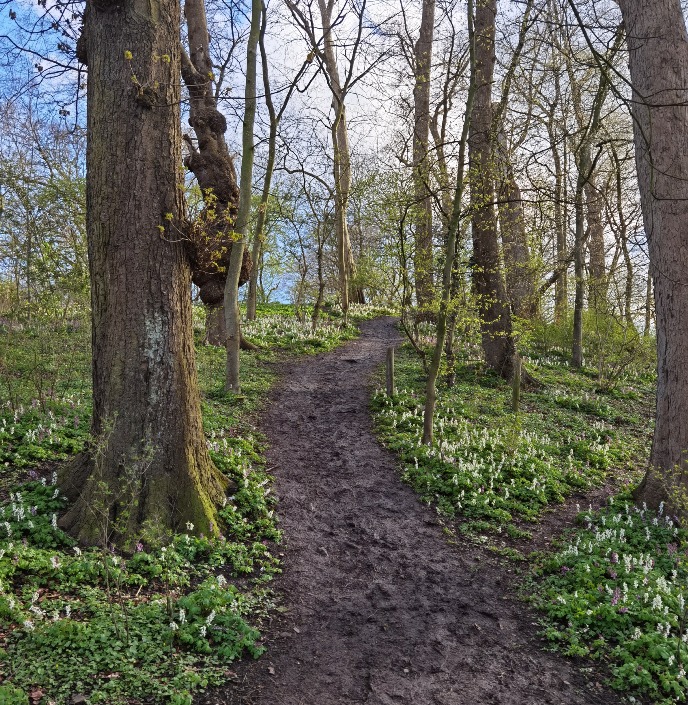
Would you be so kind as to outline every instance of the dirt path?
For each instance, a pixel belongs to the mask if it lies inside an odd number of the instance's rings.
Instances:
[[[364,323],[361,338],[329,354],[290,365],[261,426],[270,439],[269,464],[274,467],[280,501],[279,511],[286,540],[285,571],[278,585],[287,612],[273,629],[267,654],[257,662],[238,665],[240,683],[208,697],[204,702],[250,705],[472,705],[489,702],[507,705],[571,705],[619,703],[619,699],[606,689],[586,681],[571,662],[543,651],[528,609],[514,597],[515,583],[499,560],[471,544],[449,546],[432,510],[420,504],[412,490],[400,482],[393,457],[375,441],[367,409],[372,371],[383,361],[386,347],[399,339],[391,318]]]

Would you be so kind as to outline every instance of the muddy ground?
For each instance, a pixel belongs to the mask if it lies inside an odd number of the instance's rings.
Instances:
[[[257,661],[236,664],[237,677],[231,685],[203,696],[198,702],[209,705],[469,705],[496,703],[503,705],[612,705],[622,700],[599,683],[600,677],[582,675],[579,664],[547,652],[537,635],[536,616],[517,596],[516,567],[470,541],[447,537],[434,511],[420,503],[413,491],[401,482],[394,456],[379,445],[373,434],[368,407],[372,374],[384,359],[386,347],[402,342],[391,318],[363,323],[362,337],[330,353],[289,364],[260,425],[270,442],[268,461],[276,478],[281,523],[285,537],[284,573],[276,584],[284,611],[266,630],[268,653]]]

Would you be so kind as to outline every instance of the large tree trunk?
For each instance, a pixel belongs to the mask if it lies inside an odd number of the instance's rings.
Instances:
[[[529,248],[521,191],[516,180],[505,134],[500,130],[497,147],[498,180],[497,185],[499,200],[499,221],[505,269],[506,290],[514,315],[526,319],[531,319],[536,316],[538,308],[535,275]]]
[[[422,16],[419,36],[414,48],[414,121],[413,144],[413,170],[415,201],[415,254],[414,258],[415,284],[417,302],[419,309],[428,309],[433,303],[433,281],[432,196],[430,186],[430,164],[428,152],[430,123],[430,86],[434,28],[435,0],[423,0]]]
[[[511,378],[515,349],[512,333],[512,323],[500,261],[496,214],[494,204],[495,160],[494,147],[495,137],[492,133],[492,84],[494,80],[495,54],[495,28],[497,7],[496,0],[478,0],[476,8],[475,30],[476,42],[476,82],[475,99],[470,126],[469,144],[473,247],[473,264],[472,277],[479,311],[482,342],[486,363],[504,377]]]
[[[604,198],[597,186],[596,174],[592,173],[585,187],[586,209],[588,236],[589,264],[589,292],[590,304],[592,308],[601,312],[606,309],[607,293],[607,281],[605,255],[604,226],[603,218],[604,204]]]
[[[60,523],[85,543],[118,542],[125,546],[156,533],[179,529],[190,521],[203,533],[217,532],[215,505],[221,501],[227,483],[211,462],[203,435],[192,338],[189,262],[177,233],[183,229],[183,196],[178,172],[181,152],[179,74],[180,67],[179,6],[176,0],[134,1],[123,3],[89,3],[79,57],[88,60],[87,226],[92,294],[93,338],[93,448],[64,473],[63,484],[69,497],[77,499]]]
[[[656,0],[651,3],[640,0],[619,0],[626,30],[633,94],[632,104],[637,167],[645,229],[648,239],[655,296],[658,372],[656,424],[651,457],[651,467],[636,496],[655,508],[663,500],[684,517],[688,513],[685,502],[688,440],[688,310],[688,122],[686,104],[688,81],[688,36],[679,0]],[[677,502],[676,486],[682,491],[683,502]]]

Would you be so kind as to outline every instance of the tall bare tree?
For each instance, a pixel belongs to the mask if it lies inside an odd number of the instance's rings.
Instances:
[[[269,119],[268,152],[262,191],[256,217],[251,254],[251,258],[253,265],[250,276],[247,300],[247,320],[255,320],[257,303],[258,282],[264,237],[265,226],[277,151],[277,140],[279,126],[293,94],[312,61],[310,57],[306,59],[289,84],[279,110],[276,109],[273,100],[265,38],[267,26],[267,7],[263,1],[261,27],[259,38],[264,97]]]
[[[413,166],[415,201],[415,252],[414,263],[416,298],[419,309],[427,309],[433,302],[433,217],[432,190],[430,182],[431,166],[429,151],[429,140],[431,116],[430,102],[435,10],[435,0],[423,0],[421,23],[418,38],[414,46],[414,92]]]
[[[465,175],[465,163],[475,100],[478,93],[480,76],[477,63],[477,43],[479,36],[476,31],[477,26],[473,0],[468,0],[467,15],[469,42],[469,55],[470,77],[463,128],[460,138],[456,182],[451,214],[447,228],[443,270],[442,291],[437,319],[437,335],[432,357],[427,372],[422,442],[429,445],[433,440],[433,427],[437,393],[436,384],[441,364],[445,340],[452,290],[457,241],[461,226],[464,194],[466,182]]]
[[[359,3],[344,4],[337,12],[336,0],[317,0],[321,31],[318,30],[311,0],[302,6],[291,0],[286,0],[294,18],[308,40],[312,54],[323,70],[332,98],[333,117],[330,123],[330,135],[332,143],[332,162],[335,199],[335,226],[337,238],[340,297],[345,320],[347,319],[350,299],[358,303],[365,303],[363,288],[351,286],[357,273],[348,229],[347,212],[351,187],[351,157],[346,102],[352,87],[371,71],[378,61],[372,61],[362,70],[358,72],[358,64],[366,22],[366,0]],[[354,17],[355,27],[351,40],[346,47],[344,68],[341,73],[337,58],[335,29],[344,22],[348,14]],[[378,58],[385,56],[383,51]]]
[[[257,104],[256,95],[256,71],[258,46],[261,22],[261,0],[252,0],[251,9],[251,24],[247,48],[243,127],[242,132],[242,149],[240,197],[235,228],[233,234],[233,242],[224,290],[224,305],[226,329],[226,367],[225,388],[229,391],[240,392],[240,362],[239,353],[241,342],[241,322],[238,293],[248,230],[251,206],[253,163],[254,157],[254,127]]]

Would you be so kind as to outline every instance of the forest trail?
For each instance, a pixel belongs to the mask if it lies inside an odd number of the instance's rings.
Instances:
[[[202,702],[253,705],[472,705],[483,702],[507,705],[608,705],[621,702],[613,692],[587,680],[570,661],[543,651],[533,623],[535,616],[515,597],[516,583],[504,562],[469,542],[449,543],[433,511],[420,503],[412,490],[401,482],[393,455],[382,448],[374,438],[368,407],[372,373],[383,360],[387,346],[401,342],[392,318],[364,322],[360,338],[332,352],[290,364],[260,425],[270,440],[268,463],[275,477],[285,544],[284,573],[276,584],[286,611],[268,631],[268,653],[256,662],[238,664],[239,683],[206,695]]]

